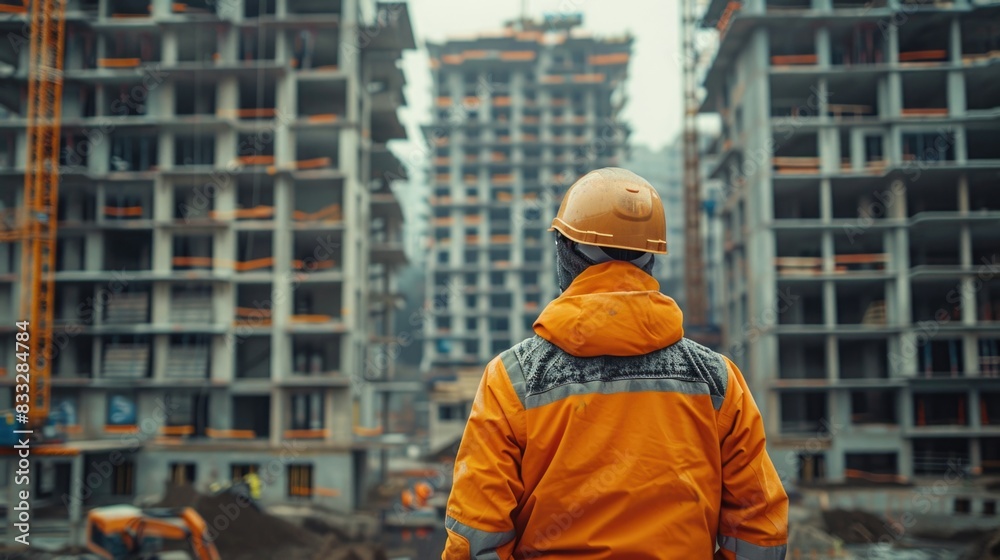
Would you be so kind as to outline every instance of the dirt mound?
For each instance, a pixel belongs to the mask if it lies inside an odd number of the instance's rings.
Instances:
[[[274,558],[292,548],[315,550],[322,546],[324,540],[314,533],[283,520],[260,511],[246,498],[229,493],[224,493],[214,496],[201,496],[194,507],[207,523],[209,535],[215,544],[223,558],[234,560],[258,558]]]
[[[961,560],[1000,560],[1000,530],[997,530],[981,537],[972,544],[964,553],[961,557]]]
[[[858,510],[837,510],[822,511],[823,521],[826,528],[826,532],[839,538],[849,544],[866,544],[879,542],[881,538],[886,537],[894,541],[897,536],[883,519],[870,513]]]
[[[162,508],[194,507],[201,495],[190,485],[179,485],[167,484],[166,490],[163,499],[155,505],[155,507]]]

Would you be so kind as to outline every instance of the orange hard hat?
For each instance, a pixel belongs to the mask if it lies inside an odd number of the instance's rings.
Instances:
[[[549,230],[554,230],[571,240],[582,244],[633,250],[650,253],[667,254],[665,212],[660,196],[650,183],[633,172],[620,168],[608,167],[589,172],[577,181],[567,190]]]
[[[418,482],[414,487],[414,492],[416,496],[420,499],[425,500],[430,497],[433,493],[433,489],[428,483],[424,482]]]

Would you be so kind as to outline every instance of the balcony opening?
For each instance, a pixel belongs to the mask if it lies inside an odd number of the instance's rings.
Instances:
[[[1000,474],[1000,438],[994,437],[992,438],[981,438],[980,442],[981,460],[982,474],[987,475],[995,475]],[[986,505],[984,502],[984,514],[996,515],[996,501],[992,502],[992,512],[985,511]]]
[[[210,395],[203,393],[197,393],[186,391],[173,391],[164,394],[164,403],[167,409],[166,427],[164,431],[166,435],[204,437],[208,428]]]
[[[244,18],[256,18],[264,16],[274,16],[276,13],[276,0],[247,0],[244,4]]]
[[[820,201],[818,185],[809,186],[785,186],[782,182],[774,183],[773,211],[775,220],[820,220]]]
[[[820,240],[821,235],[817,232],[805,232],[779,230],[775,231],[776,244],[775,251],[776,255],[775,264],[779,276],[805,276],[822,274],[822,261],[820,249],[821,245]]]
[[[340,229],[326,232],[296,232],[293,239],[293,260],[291,264],[293,270],[308,274],[338,271],[343,269],[343,250],[344,244],[343,233]]]
[[[290,430],[298,432],[315,432],[324,430],[324,394],[320,392],[312,392],[310,393],[297,393],[290,395],[291,416],[290,421]],[[286,437],[302,436],[306,434],[290,434],[286,433]]]
[[[196,479],[196,463],[183,463],[173,462],[168,465],[169,475],[168,480],[171,485],[193,485]]]
[[[108,69],[124,69],[137,68],[142,65],[161,61],[160,43],[151,33],[135,33],[121,32],[104,36],[105,44],[105,58],[98,58],[98,67]],[[141,16],[149,17],[148,11]]]
[[[250,334],[239,339],[241,343],[237,346],[236,355],[236,379],[267,379],[271,377],[271,337],[267,332],[260,335]]]
[[[330,123],[344,119],[347,115],[347,82],[343,81],[304,81],[299,84],[297,94],[298,112],[301,117],[312,123]]]
[[[835,65],[846,66],[881,64],[885,62],[885,35],[876,23],[861,23],[845,28],[837,28],[831,29],[830,37],[831,43],[831,63]],[[864,5],[863,0],[856,0],[857,4]],[[849,6],[836,6],[840,8]]]
[[[821,380],[827,378],[826,345],[822,339],[809,339],[801,340],[797,337],[793,339],[779,339],[779,377],[783,380],[814,379]]]
[[[836,297],[836,324],[841,325],[860,325],[876,328],[890,324],[887,310],[885,286],[884,282],[852,282],[850,283],[839,283],[835,285]]]
[[[177,44],[178,48],[177,57],[178,62],[185,63],[198,63],[202,65],[214,64],[219,57],[218,48],[219,36],[215,29],[205,26],[192,26],[188,28],[177,26],[178,36]],[[210,6],[205,6],[210,10],[215,10]]]
[[[769,13],[775,13],[787,11],[792,11],[811,10],[811,0],[766,0],[766,8]]]
[[[949,227],[945,228],[924,228],[912,230],[910,236],[909,258],[911,267],[929,266],[948,267],[956,267],[961,265],[960,232],[958,228]]]
[[[213,238],[209,235],[174,235],[173,240],[173,251],[172,264],[173,270],[210,270],[214,267],[213,254]]]
[[[293,313],[289,320],[294,324],[298,323],[303,324],[330,323],[342,320],[342,303],[341,290],[334,288],[333,290],[327,283],[322,286],[303,285],[296,288],[293,305]]]
[[[840,379],[888,379],[888,348],[886,339],[870,339],[842,339],[838,341],[838,353],[840,365]]]
[[[153,218],[153,194],[150,188],[140,185],[109,185],[106,190],[102,220],[109,222],[135,220],[148,220]],[[80,211],[85,212],[89,209],[85,208],[67,209],[78,216]],[[66,194],[76,194],[72,192]]]
[[[131,283],[119,292],[112,292],[103,307],[104,311],[103,322],[107,324],[139,324],[148,323],[150,319],[150,294],[151,286]]]
[[[983,426],[1000,426],[1000,392],[994,391],[984,391],[980,393],[980,421]]]
[[[963,374],[965,370],[962,339],[933,339],[927,341],[918,347],[918,370],[924,377],[955,377]]]
[[[982,177],[984,178],[970,178],[969,185],[969,198],[970,202],[969,207],[970,211],[977,212],[1000,211],[1000,197],[996,197],[996,189],[994,179]]]
[[[176,82],[175,87],[175,115],[180,116],[196,116],[213,117],[216,112],[216,89],[215,84],[197,81],[193,82]]]
[[[233,264],[234,271],[238,273],[257,272],[268,272],[273,270],[274,262],[273,233],[264,231],[239,231],[237,235],[237,250]]]
[[[102,349],[102,363],[101,378],[147,378],[151,376],[151,358],[152,350],[149,337],[145,335],[115,335],[105,339]]]
[[[781,414],[781,433],[786,434],[797,434],[817,436],[826,434],[828,430],[827,411],[827,394],[820,392],[799,392],[785,392],[781,394],[780,402]]]
[[[343,180],[338,179],[330,181],[303,181],[297,182],[294,192],[293,221],[301,223],[332,222],[340,222],[343,218],[343,197],[344,193]]]
[[[780,67],[818,64],[818,58],[816,54],[816,42],[814,30],[809,29],[786,29],[784,33],[770,34],[771,67]],[[810,0],[780,0],[784,4],[798,9],[809,8]],[[776,0],[770,0],[768,4],[768,10],[772,9]]]
[[[213,301],[213,289],[211,284],[186,283],[171,287],[170,314],[170,322],[180,324],[214,324]]]
[[[941,72],[902,73],[902,101],[901,116],[906,117],[943,117],[948,115],[947,82],[945,73]]]
[[[112,239],[105,235],[103,251],[104,261],[102,269],[107,271],[124,270],[151,270],[152,232],[135,231],[126,236],[116,236]]]
[[[826,480],[826,466],[825,455],[821,453],[799,453],[796,457],[797,470],[800,483],[807,484],[820,483]]]
[[[335,375],[341,373],[341,342],[339,337],[332,338],[328,335],[294,335],[293,339],[292,360],[292,371],[294,375]]]
[[[774,171],[778,175],[807,175],[819,173],[818,140],[816,133],[796,132],[789,137],[780,133],[774,138],[776,149],[772,159]]]
[[[914,425],[918,427],[935,426],[968,426],[968,395],[964,393],[940,393],[917,393],[913,395]]]
[[[906,25],[900,26],[898,30],[899,54],[899,63],[904,66],[911,65],[917,67],[925,67],[929,65],[945,64],[949,61],[951,36],[950,29],[950,21],[936,18],[910,18]],[[910,3],[923,3],[923,0],[919,1]],[[942,85],[944,82],[935,82]]]
[[[12,132],[8,131],[6,132],[0,132],[0,170],[12,170],[15,168],[16,152],[16,139],[17,135]],[[65,165],[63,154],[64,150],[60,154],[61,165]]]
[[[179,167],[184,166],[210,166],[214,165],[215,155],[215,137],[208,135],[180,135],[175,138],[174,147],[174,165]]]
[[[898,461],[898,454],[894,452],[860,453],[847,452],[845,456],[845,478],[852,481],[859,482],[894,482],[899,474]]]
[[[246,433],[253,438],[269,438],[271,417],[270,396],[234,396],[233,401],[233,411],[232,422],[233,430]]]
[[[981,376],[996,377],[1000,377],[1000,338],[981,338],[978,342],[979,372]],[[994,315],[990,320],[995,321],[1000,320]],[[997,422],[1000,423],[1000,417]]]
[[[52,376],[62,378],[93,378],[94,358],[94,336],[81,335],[70,338],[66,345],[54,351],[52,370]],[[62,330],[57,326],[53,329],[57,337]]]
[[[903,132],[902,137],[902,152],[904,161],[917,161],[927,163],[938,163],[955,160],[955,136],[953,131],[945,131],[943,132]]]
[[[824,321],[822,285],[817,283],[786,286],[779,291],[780,295],[774,305],[774,309],[777,313],[778,325],[822,325]]]
[[[269,77],[264,77],[260,79],[241,79],[239,83],[239,104],[238,109],[231,109],[227,112],[222,113],[222,116],[244,120],[270,120],[277,117],[276,108],[276,83],[274,79]]]
[[[962,308],[961,293],[958,279],[949,281],[937,280],[911,284],[911,311],[912,321],[916,323],[927,321],[943,324],[961,321],[962,313],[969,311]]]
[[[178,181],[173,188],[174,204],[173,219],[179,221],[188,222],[210,219],[214,214],[214,209],[216,202],[216,196],[205,196],[202,188],[203,183],[192,181]]]
[[[299,133],[295,154],[295,169],[305,171],[317,171],[327,169],[339,169],[340,155],[339,133],[335,131],[326,131],[315,129],[307,129]]]
[[[150,17],[150,9],[151,5],[145,0],[112,0],[107,4],[108,12],[105,16],[117,19],[123,19],[140,17],[145,18]]]
[[[907,186],[906,195],[906,204],[908,215],[912,217],[925,212],[958,212],[958,204],[957,185],[943,185],[939,183],[922,184],[921,182],[915,182]]]
[[[314,470],[312,464],[293,464],[288,466],[288,486],[287,493],[290,498],[312,498],[314,491]]]
[[[165,365],[164,374],[167,378],[200,379],[207,379],[209,375],[210,353],[212,340],[210,336],[205,334],[175,334],[170,336],[170,346]]]
[[[116,133],[112,136],[110,153],[109,168],[111,172],[142,172],[157,169],[158,149],[158,142],[156,136]],[[74,146],[67,146],[71,151]]]
[[[897,396],[895,392],[890,390],[870,390],[866,391],[851,391],[850,395],[851,401],[851,423],[857,425],[878,424],[898,425],[898,421],[896,401],[897,403]]]
[[[86,270],[86,236],[71,236],[60,233],[56,241],[56,271],[81,271]],[[5,272],[9,274],[19,271],[20,261],[15,261],[15,251],[8,251],[7,256],[9,260]]]
[[[966,128],[967,142],[967,155],[969,160],[1000,160],[1000,141],[998,141],[995,130],[991,131],[986,129],[972,128],[971,126]]]
[[[913,464],[914,474],[918,476],[938,476],[948,474],[965,473],[970,464],[969,449],[969,439],[931,438],[919,438],[913,440]]]

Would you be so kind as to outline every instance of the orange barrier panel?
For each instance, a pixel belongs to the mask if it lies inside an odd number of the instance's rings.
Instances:
[[[293,211],[293,220],[298,221],[314,221],[328,219],[337,220],[341,220],[341,211],[339,203],[334,203],[315,212],[311,213],[307,213],[303,211]]]
[[[295,163],[295,167],[300,170],[309,169],[314,169],[328,167],[332,165],[332,159],[328,157],[321,157],[312,159],[299,161]]]
[[[777,55],[771,57],[771,64],[775,66],[796,65],[817,65],[818,59],[816,54],[801,54],[799,55]]]
[[[237,316],[241,318],[252,317],[256,316],[269,317],[271,316],[271,311],[268,309],[259,308],[237,307],[235,311]]]
[[[338,115],[330,113],[332,114],[323,114],[311,115],[307,117],[307,122],[315,124],[324,123],[335,123],[338,119]]]
[[[451,97],[447,96],[438,96],[435,102],[438,107],[446,107],[451,105],[452,101]]]
[[[318,487],[314,489],[314,495],[321,497],[339,497],[341,494],[339,490],[330,488]]]
[[[172,11],[175,13],[182,13],[186,12],[188,7],[186,4],[179,2],[174,2],[172,5]]]
[[[114,434],[132,434],[140,432],[138,425],[106,425],[104,428],[105,433]]]
[[[605,54],[591,55],[588,60],[591,65],[607,65],[626,64],[629,60],[629,53],[611,53],[609,54]]]
[[[487,58],[488,54],[486,50],[467,50],[462,53],[463,59],[482,59]]]
[[[948,116],[948,108],[905,108],[901,110],[902,116],[910,117],[915,116]]]
[[[214,263],[212,257],[173,257],[172,262],[173,266],[206,267],[211,268]]]
[[[319,439],[327,437],[329,431],[325,429],[309,429],[305,430],[286,430],[283,436],[287,439]]]
[[[190,425],[185,425],[181,426],[162,426],[160,429],[160,433],[167,436],[181,436],[192,435],[194,432],[194,427]]]
[[[925,61],[942,61],[947,59],[947,51],[943,49],[936,49],[934,50],[928,50],[901,52],[899,54],[899,61],[902,62]]]
[[[103,68],[133,68],[138,67],[141,63],[141,58],[100,58],[98,61],[98,67]]]
[[[253,439],[257,437],[255,432],[252,430],[242,430],[226,429],[226,430],[207,428],[206,431],[206,435],[211,438],[228,439]]]
[[[242,165],[246,166],[267,165],[273,165],[275,162],[275,156],[271,155],[251,155],[239,157],[237,161]]]
[[[332,322],[334,318],[332,316],[317,314],[310,314],[308,315],[305,314],[301,315],[294,315],[290,316],[290,322],[302,324],[302,323],[311,324],[327,323]]]
[[[236,109],[220,111],[218,112],[223,116],[234,116],[238,118],[248,119],[263,118],[268,118],[275,117],[277,113],[276,108],[248,108],[246,109]]]
[[[265,257],[263,258],[255,259],[248,261],[237,261],[233,263],[234,270],[241,272],[265,268],[272,267],[274,263],[274,257]]]
[[[335,261],[331,260],[325,260],[323,261],[313,261],[312,268],[314,270],[323,270],[335,268]],[[305,270],[305,264],[303,260],[296,259],[292,261],[292,268],[296,270]]]
[[[497,107],[505,107],[511,105],[511,98],[508,96],[498,96],[493,99],[493,105]]]
[[[500,53],[500,59],[504,61],[530,61],[536,59],[536,53],[533,51],[505,51]]]
[[[565,77],[558,75],[545,75],[540,78],[539,82],[543,84],[560,84],[565,83]]]
[[[450,54],[448,55],[443,55],[441,59],[445,64],[454,65],[462,63],[463,59],[461,55]]]
[[[19,6],[3,4],[0,4],[0,13],[5,13],[21,15],[27,13],[27,6]]]
[[[601,73],[590,73],[588,74],[582,74],[574,75],[573,78],[574,83],[602,83],[605,79],[605,75]]]
[[[368,437],[381,435],[383,432],[383,427],[369,428],[358,426],[353,426],[353,434],[361,436],[366,436]]]
[[[118,217],[142,217],[142,207],[113,207],[109,206],[104,209],[105,216]]]

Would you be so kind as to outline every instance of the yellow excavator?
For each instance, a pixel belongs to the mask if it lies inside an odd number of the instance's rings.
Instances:
[[[209,538],[205,520],[192,508],[162,508],[142,509],[128,505],[117,505],[92,509],[88,514],[86,533],[87,547],[93,554],[108,560],[221,560],[218,551]]]

